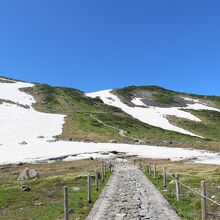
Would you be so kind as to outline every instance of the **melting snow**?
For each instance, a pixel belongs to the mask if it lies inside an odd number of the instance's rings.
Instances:
[[[0,99],[4,99],[7,100],[24,105],[26,105],[30,106],[34,103],[36,102],[32,96],[27,94],[26,93],[19,90],[20,88],[33,87],[34,85],[29,83],[17,82],[13,83],[0,83]],[[1,80],[3,79],[1,78],[0,78]]]
[[[39,136],[43,136],[48,139],[52,139],[53,136],[62,133],[62,129],[64,121],[64,116],[62,115],[50,114],[38,112],[32,109],[28,109],[12,104],[3,103],[5,104],[0,105],[0,125],[1,123],[0,130],[0,144],[8,144],[19,143],[25,141],[29,143],[35,140]]]
[[[31,96],[19,90],[20,88],[33,87],[33,84],[20,82],[16,82],[14,83],[0,83],[0,98],[24,105],[28,105],[30,108],[24,108],[18,105],[14,104],[4,103],[0,105],[0,144],[4,144],[11,145],[9,144],[19,143],[24,141],[28,143],[36,140],[38,136],[43,136],[48,139],[53,139],[53,136],[58,135],[62,133],[62,129],[64,122],[64,115],[52,114],[45,113],[36,111],[30,106],[37,101]]]
[[[141,98],[134,98],[131,102],[137,106],[131,107],[125,104],[115,95],[110,92],[113,90],[104,90],[99,92],[87,93],[86,95],[93,98],[100,97],[102,101],[106,104],[120,108],[125,112],[145,123],[168,130],[174,131],[188,135],[202,137],[176,126],[172,125],[167,118],[167,116],[174,116],[187,119],[194,121],[200,121],[200,119],[188,112],[186,112],[182,109],[209,110],[220,111],[219,109],[213,108],[200,103],[196,100],[188,98],[185,98],[186,100],[195,102],[193,104],[189,104],[186,108],[179,107],[175,107],[165,108],[159,107],[147,106],[143,103]]]
[[[143,106],[148,107],[143,103],[142,98],[136,98],[136,97],[131,101],[134,105],[139,106]]]
[[[83,159],[92,157],[97,158],[105,158],[112,157],[112,153],[107,156],[102,154],[109,151],[116,151],[125,153],[127,156],[132,155],[136,155],[139,157],[147,158],[170,159],[173,161],[177,161],[187,159],[191,159],[195,160],[199,163],[203,163],[203,162],[211,164],[220,164],[220,154],[199,150],[177,148],[161,147],[156,146],[136,145],[121,144],[103,143],[95,143],[73,142],[61,141],[53,142],[49,143],[41,139],[38,139],[31,142],[30,144],[21,146],[17,144],[4,145],[0,146],[0,164],[8,163],[27,162],[33,162],[43,160],[50,158],[54,158],[62,156],[66,156],[71,155],[64,160],[72,160]],[[70,156],[72,155],[78,155],[76,156]]]
[[[0,83],[0,99],[6,99],[23,105],[27,105],[31,108],[24,108],[15,104],[4,103],[0,105],[0,164],[23,162],[33,162],[63,156],[67,156],[66,160],[72,160],[92,157],[104,158],[109,156],[112,157],[112,154],[107,155],[103,155],[104,152],[113,151],[123,152],[127,155],[137,155],[140,157],[164,158],[169,158],[172,160],[179,160],[193,158],[197,158],[197,162],[201,163],[204,161],[207,163],[220,164],[220,157],[217,153],[188,149],[162,147],[152,146],[102,143],[94,143],[72,142],[64,141],[48,142],[53,140],[53,136],[61,134],[65,115],[52,114],[44,113],[35,111],[31,106],[36,101],[33,97],[19,90],[21,88],[35,86],[32,84],[20,82],[16,82],[14,83]],[[106,91],[103,98],[107,104],[111,104],[126,109],[129,107],[120,102],[117,97],[111,95],[110,91]],[[158,123],[161,122],[158,116],[157,110],[149,108],[152,112],[150,117],[157,117],[153,120],[158,120]],[[142,109],[144,115],[144,111],[148,108],[139,108],[135,106],[133,114],[137,114],[137,117],[141,117],[142,112],[136,111],[138,109]],[[24,142],[28,143],[24,145],[18,144]],[[127,112],[131,112],[130,108]]]

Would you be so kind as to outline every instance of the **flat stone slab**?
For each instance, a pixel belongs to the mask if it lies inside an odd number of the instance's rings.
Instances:
[[[161,194],[156,188],[138,168],[138,167],[128,163],[120,163],[122,164],[117,164],[114,172],[99,198],[96,202],[87,219],[88,220],[112,220],[116,219],[129,220],[134,219],[141,220],[139,219],[164,220],[180,220],[180,218]]]

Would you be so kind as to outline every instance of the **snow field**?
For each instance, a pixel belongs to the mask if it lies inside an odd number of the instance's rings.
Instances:
[[[18,105],[4,102],[0,106],[0,164],[24,162],[34,162],[62,156],[67,156],[66,160],[73,160],[92,157],[103,158],[114,157],[114,154],[103,155],[104,152],[115,151],[122,152],[128,155],[137,155],[138,157],[159,158],[164,159],[179,160],[196,158],[196,162],[201,163],[205,163],[220,164],[220,155],[215,153],[190,149],[173,148],[152,146],[120,144],[100,143],[69,142],[65,141],[47,142],[54,139],[53,136],[61,134],[64,122],[65,115],[44,113],[36,111],[32,108],[32,104],[35,103],[35,99],[31,96],[19,90],[21,88],[30,87],[34,86],[33,84],[20,82],[13,83],[0,83],[0,98],[24,105],[28,105],[30,108],[24,108]],[[137,107],[131,108],[122,103],[118,98],[110,93],[110,90],[100,92],[89,96],[95,97],[101,95],[104,102],[107,104],[113,105],[122,109],[138,119],[148,123],[152,120],[152,123],[164,123],[163,127],[170,126],[164,119],[166,119],[163,115],[167,113],[159,109]],[[181,114],[185,117],[193,117],[179,110],[175,110],[175,114]],[[27,142],[21,146],[20,142]],[[139,100],[138,104],[139,106],[141,104],[141,100]],[[149,109],[149,112],[145,111]]]

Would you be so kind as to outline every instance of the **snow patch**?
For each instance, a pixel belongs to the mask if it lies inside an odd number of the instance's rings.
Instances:
[[[139,106],[145,106],[146,108],[147,105],[143,103],[142,98],[138,98],[136,97],[131,101],[134,105]]]
[[[184,111],[184,109],[205,110],[212,110],[220,112],[218,108],[209,107],[204,104],[199,103],[199,100],[195,100],[190,98],[183,98],[186,100],[194,102],[193,104],[188,104],[186,108],[180,107],[176,107],[164,108],[160,107],[148,106],[143,103],[141,98],[134,98],[131,102],[137,106],[131,107],[125,104],[115,95],[111,93],[112,90],[97,91],[99,92],[87,93],[86,95],[93,98],[98,97],[106,104],[117,107],[121,109],[128,114],[141,121],[148,124],[168,130],[175,131],[180,133],[189,135],[193,136],[202,137],[179,127],[172,125],[167,118],[167,116],[174,116],[198,122],[202,120],[188,112]]]
[[[32,87],[35,85],[33,84],[21,82],[9,83],[4,83],[0,82],[0,99],[4,99],[7,100],[24,105],[26,105],[30,106],[37,101],[30,95],[25,93],[25,92],[20,91],[19,89],[23,88]]]
[[[0,105],[0,144],[8,146],[12,144],[24,142],[24,141],[31,145],[36,141],[38,136],[45,136],[46,139],[53,139],[53,136],[58,135],[62,133],[62,129],[64,122],[64,115],[55,114],[51,114],[40,112],[34,110],[31,105],[36,102],[34,98],[24,92],[20,91],[21,88],[33,87],[35,85],[30,83],[18,82],[13,83],[0,83],[0,99],[8,100],[23,105],[27,105],[31,108],[24,108],[16,104],[4,103]]]
[[[55,135],[58,135],[62,133],[62,129],[64,122],[64,115],[52,114],[38,112],[32,109],[28,109],[12,104],[3,103],[0,107],[0,144],[7,144],[19,143],[25,141],[30,144],[36,140],[38,136],[45,136],[45,138],[50,139]]]
[[[204,104],[198,103],[194,103],[196,104],[188,104],[188,106],[182,109],[186,109],[199,110],[208,110],[220,112],[220,110],[219,109],[207,106]]]
[[[97,158],[111,158],[114,156],[111,154],[107,155],[103,155],[103,153],[114,151],[121,152],[128,156],[135,155],[141,158],[170,159],[173,161],[177,161],[181,160],[192,159],[197,161],[202,164],[203,162],[211,164],[220,164],[220,156],[218,153],[214,153],[200,150],[186,149],[180,148],[160,147],[156,146],[136,145],[122,144],[100,143],[92,143],[74,142],[60,141],[48,143],[41,139],[36,139],[38,140],[34,141],[29,145],[25,145],[21,146],[17,144],[4,145],[0,146],[0,164],[14,163],[23,162],[34,162],[62,156],[67,156],[66,160],[75,160],[88,158],[92,157]],[[72,155],[78,155],[76,156],[70,156]]]

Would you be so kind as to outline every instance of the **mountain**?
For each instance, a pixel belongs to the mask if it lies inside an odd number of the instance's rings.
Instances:
[[[220,138],[219,132],[220,128],[219,124],[220,120],[220,115],[218,107],[220,106],[220,97],[214,96],[202,96],[190,94],[180,93],[153,86],[139,87],[129,87],[122,89],[115,89],[108,93],[120,100],[118,102],[124,104],[124,108],[116,104],[109,104],[99,96],[103,92],[86,94],[76,89],[60,87],[53,87],[43,84],[35,84],[34,87],[22,89],[27,93],[33,95],[37,101],[33,106],[36,110],[51,113],[57,113],[66,115],[62,134],[57,137],[62,140],[81,140],[100,142],[108,142],[114,140],[120,143],[129,143],[140,142],[144,144],[170,145],[201,148],[211,149],[218,149]],[[135,117],[136,113],[140,115]],[[196,136],[204,138],[197,138]]]
[[[108,90],[85,94],[84,92],[72,88],[58,87],[53,87],[45,84],[33,83],[28,83],[4,77],[0,77],[0,121],[2,126],[0,128],[0,145],[5,146],[4,151],[0,152],[6,156],[15,149],[21,154],[20,156],[27,159],[31,156],[37,158],[45,158],[57,156],[57,152],[61,155],[71,154],[73,147],[80,152],[89,151],[95,152],[87,146],[79,144],[91,142],[96,143],[103,143],[100,147],[104,148],[110,146],[114,149],[116,145],[109,145],[104,143],[114,143],[136,144],[134,145],[122,145],[128,149],[138,149],[134,146],[147,145],[177,147],[204,149],[210,150],[219,151],[220,147],[220,97],[216,96],[203,96],[176,92],[155,86],[145,86],[139,87],[133,86],[120,89]],[[48,147],[55,142],[52,152]],[[20,155],[13,155],[16,162]],[[92,145],[98,151],[97,145]]]
[[[133,86],[120,89],[100,91],[88,94],[87,95],[94,98],[99,98],[106,104],[117,107],[121,109],[128,114],[136,118],[145,123],[171,131],[175,131],[180,133],[203,138],[215,140],[219,140],[219,132],[217,124],[219,120],[219,115],[220,111],[218,107],[220,104],[220,97],[214,96],[205,96],[182,93],[179,93],[156,86],[137,87]]]

